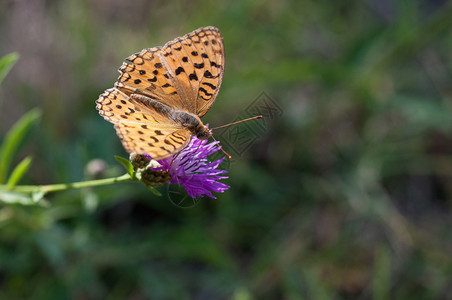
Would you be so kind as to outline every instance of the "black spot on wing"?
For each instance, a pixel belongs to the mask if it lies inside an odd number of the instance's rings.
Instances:
[[[175,147],[170,141],[166,140],[165,139],[164,143],[173,147],[174,151],[176,149],[176,145]]]
[[[167,153],[171,153],[171,151],[170,151],[164,147],[160,147],[160,149],[161,149],[167,152]]]
[[[201,64],[195,63],[192,65],[196,68],[200,69],[204,68],[204,63],[199,63]]]
[[[182,142],[185,141],[185,136],[176,134],[171,135],[173,136],[169,136],[172,138],[182,141]]]
[[[215,90],[216,88],[216,86],[212,84],[207,82],[203,82],[202,84],[208,86],[213,89]]]
[[[207,92],[207,90],[202,87],[200,87],[199,90],[203,92],[206,96],[211,96],[214,94]]]
[[[175,71],[175,75],[179,75],[180,73],[185,72],[184,68],[183,68],[179,66]]]
[[[197,81],[198,79],[198,78],[195,72],[194,72],[190,74],[189,77],[190,80],[193,80]]]
[[[221,68],[221,66],[217,64],[213,61],[211,61],[210,64],[212,67]]]
[[[219,74],[215,76],[213,75],[212,74],[209,70],[206,70],[204,73],[204,77],[211,79],[218,78],[219,76]]]

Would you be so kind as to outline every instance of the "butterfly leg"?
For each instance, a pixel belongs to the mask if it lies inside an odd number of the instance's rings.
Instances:
[[[174,155],[172,160],[171,161],[170,166],[172,166],[172,164],[177,157],[179,156],[180,152],[179,152],[175,155]]]

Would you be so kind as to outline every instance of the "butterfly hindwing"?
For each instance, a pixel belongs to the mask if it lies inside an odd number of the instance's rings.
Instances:
[[[96,102],[100,114],[108,121],[115,124],[116,131],[126,151],[130,153],[145,154],[149,155],[155,159],[162,159],[180,151],[191,141],[191,133],[180,125],[153,110],[130,98],[123,92],[115,88],[112,88],[105,91]]]
[[[131,123],[116,123],[114,127],[126,151],[130,153],[145,154],[150,156],[154,159],[159,160],[169,157],[185,148],[191,139],[191,133],[187,130],[168,127],[169,128],[154,127],[152,123],[145,125],[145,129],[142,125]]]

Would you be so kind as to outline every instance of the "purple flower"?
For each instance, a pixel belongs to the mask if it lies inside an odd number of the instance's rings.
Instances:
[[[194,198],[197,196],[202,197],[206,196],[216,199],[211,192],[223,192],[231,187],[218,181],[229,177],[221,175],[228,172],[224,170],[218,170],[217,168],[225,157],[215,161],[211,162],[207,160],[207,156],[220,150],[221,147],[217,141],[207,144],[207,140],[201,140],[194,136],[188,146],[177,154],[168,158],[158,161],[163,166],[153,170],[169,170],[172,178],[171,183],[181,184],[184,188],[190,197]]]

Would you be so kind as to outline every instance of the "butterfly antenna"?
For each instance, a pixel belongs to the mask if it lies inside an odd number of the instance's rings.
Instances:
[[[262,115],[258,115],[260,116],[256,116],[249,118],[245,119],[231,123],[223,125],[218,127],[212,128],[210,130],[218,129],[233,125],[244,122],[256,119],[259,119],[263,117]],[[221,146],[221,151],[230,159],[232,158],[231,154],[230,156]],[[213,138],[215,142],[217,140],[215,139],[212,134],[212,138]]]
[[[228,126],[233,125],[244,122],[256,119],[259,119],[263,117],[262,115],[258,115],[260,116],[256,116],[249,118],[245,119],[231,123],[220,126],[219,127],[211,128],[211,130],[223,128]]]
[[[222,147],[220,145],[220,149],[228,158],[229,159],[233,158],[232,157],[232,156],[227,153],[228,152],[224,151]],[[213,135],[211,136],[215,142],[217,141],[214,137]]]

